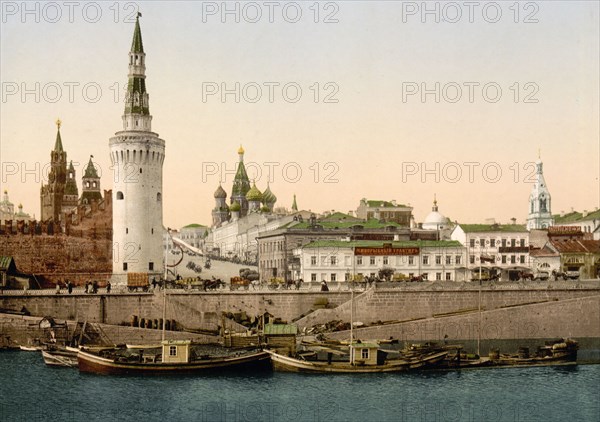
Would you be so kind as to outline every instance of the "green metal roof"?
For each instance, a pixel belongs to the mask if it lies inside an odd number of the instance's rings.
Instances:
[[[587,214],[585,218],[582,213],[575,211],[569,213],[562,216],[560,215],[554,215],[554,225],[558,225],[566,223],[570,223],[594,219],[600,219],[600,210],[598,210]]]
[[[136,53],[144,53],[140,26],[139,23],[139,15],[137,16],[135,26],[133,38],[131,48],[131,52]]]
[[[205,225],[194,223],[187,225],[182,228],[202,228],[206,227]]]
[[[97,171],[94,165],[92,160],[93,156],[90,156],[84,175],[85,178],[97,178],[99,177],[97,173]]]
[[[340,212],[335,212],[321,219],[320,221],[324,222],[325,221],[344,221],[361,222],[362,220],[356,217],[351,216],[351,215]]]
[[[391,244],[392,247],[460,247],[464,246],[460,242],[452,240],[452,241],[443,240],[435,241],[385,241],[369,240],[351,241],[329,240],[322,240],[318,241],[312,242],[304,246],[306,248],[337,248],[342,249],[342,248],[365,247],[382,247]]]
[[[393,203],[389,201],[377,200],[367,200],[366,202],[368,206],[369,207],[373,208],[382,207],[406,207],[406,206],[402,204],[398,204],[394,205]]]
[[[296,325],[286,324],[266,324],[264,327],[264,335],[297,335],[298,330]]]
[[[56,139],[54,149],[54,151],[61,152],[65,151],[63,149],[63,148],[61,136],[60,131],[60,127],[57,131]]]
[[[249,180],[243,161],[240,161],[234,178],[232,190],[232,197],[245,196],[250,189],[250,184]]]
[[[510,225],[494,224],[459,224],[458,224],[465,233],[486,232],[527,232],[527,229],[525,225],[517,225],[508,224]]]

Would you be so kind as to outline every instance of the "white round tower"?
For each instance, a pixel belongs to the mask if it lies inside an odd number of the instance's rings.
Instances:
[[[150,279],[155,276],[160,277],[164,272],[162,191],[162,169],[165,156],[165,141],[150,129],[152,117],[149,112],[149,103],[145,83],[145,58],[138,15],[136,22],[129,60],[128,88],[125,100],[125,111],[123,117],[123,130],[116,133],[110,140],[111,160],[114,174],[113,185],[113,283],[119,285],[126,284],[129,273],[145,273]]]

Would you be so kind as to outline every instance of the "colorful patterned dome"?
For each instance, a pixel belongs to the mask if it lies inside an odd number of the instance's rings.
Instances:
[[[227,198],[227,194],[225,190],[222,187],[220,183],[219,185],[215,192],[214,193],[214,198]]]
[[[262,195],[263,202],[266,204],[272,204],[276,202],[277,201],[277,197],[274,195],[270,189],[270,188],[269,184],[267,188],[265,191]]]
[[[261,192],[260,191],[256,186],[254,182],[253,185],[251,189],[247,192],[246,196],[246,200],[250,202],[252,201],[261,202],[263,197]]]

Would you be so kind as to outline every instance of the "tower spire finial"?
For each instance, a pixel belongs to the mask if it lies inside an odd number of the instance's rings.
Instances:
[[[56,122],[55,122],[57,126],[57,127],[59,131],[62,123],[63,122],[59,119],[61,118],[57,118]]]

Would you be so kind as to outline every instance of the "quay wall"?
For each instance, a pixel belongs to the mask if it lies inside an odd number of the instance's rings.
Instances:
[[[300,327],[309,327],[335,320],[349,321],[351,292],[347,291],[328,292],[310,291],[251,291],[192,293],[174,290],[167,294],[167,319],[174,319],[183,327],[189,329],[214,329],[221,325],[223,312],[244,313],[249,317],[254,317],[266,312],[287,322],[296,321]],[[163,317],[163,292],[149,293],[74,294],[69,295],[63,290],[62,294],[30,292],[17,295],[0,294],[0,308],[16,311],[25,310],[33,316],[51,316],[57,319],[85,321],[118,325],[131,323],[132,317],[157,319]],[[405,321],[443,316],[450,313],[470,313],[477,310],[479,301],[479,290],[470,288],[449,290],[423,289],[390,289],[370,289],[354,296],[354,320],[367,324],[379,321]],[[582,309],[576,313],[569,307],[566,311],[561,307],[570,300],[593,298],[600,295],[600,287],[588,287],[576,288],[572,286],[561,288],[481,289],[481,309],[488,312],[495,310],[509,312],[512,307],[528,305],[531,313],[540,310],[550,318],[572,318],[569,313],[595,315],[599,309]],[[582,300],[581,305],[586,307],[591,306],[596,302]],[[527,321],[526,315],[519,314],[519,318]],[[597,331],[590,331],[595,336]],[[591,330],[591,325],[585,325]]]

